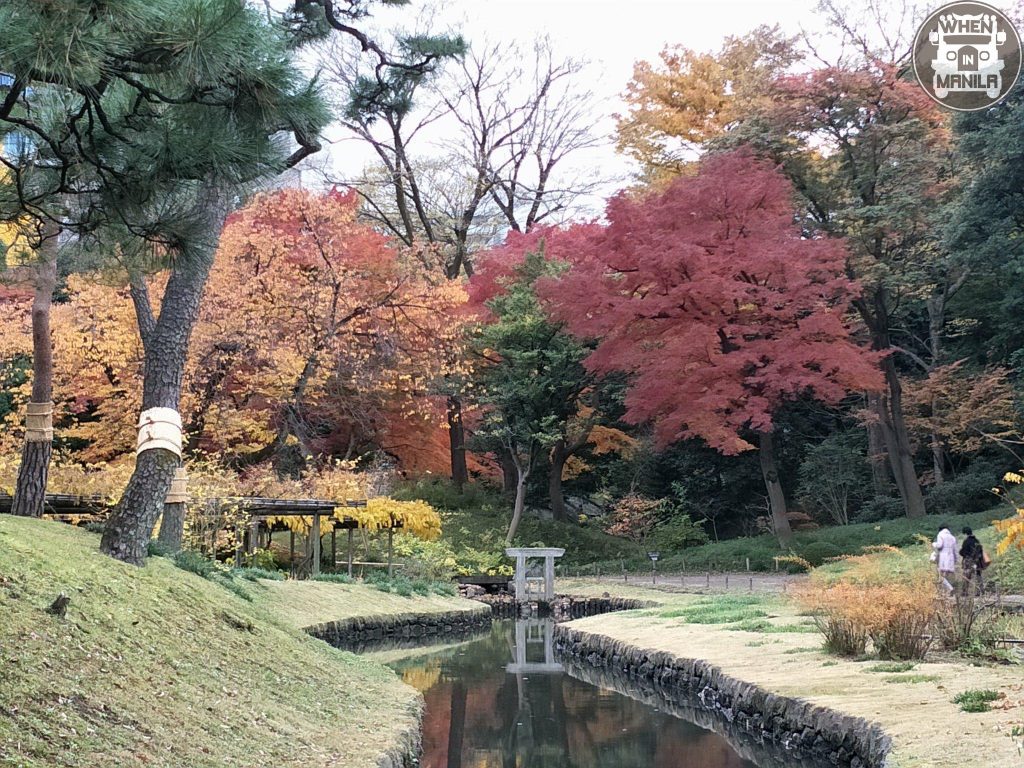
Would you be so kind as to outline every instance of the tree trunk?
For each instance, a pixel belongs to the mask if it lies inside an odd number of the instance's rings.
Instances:
[[[907,518],[917,518],[925,515],[925,506],[913,459],[909,436],[903,414],[902,401],[902,389],[892,355],[881,361],[888,390],[887,397],[882,398],[884,419],[882,421],[893,473],[902,497]]]
[[[498,458],[502,473],[502,487],[504,495],[510,500],[514,500],[518,473],[514,462],[510,454],[505,451],[498,452]]]
[[[565,504],[562,480],[562,476],[565,463],[569,455],[566,449],[564,440],[558,439],[550,451],[549,499],[553,519],[562,522],[569,522]]]
[[[158,539],[159,543],[169,552],[177,552],[181,550],[182,546],[186,504],[182,502],[164,503]]]
[[[929,344],[931,356],[931,364],[928,372],[929,376],[941,363],[942,351],[942,334],[944,325],[945,305],[945,288],[942,293],[930,296],[926,303],[929,319]],[[941,438],[937,432],[933,430],[930,439],[932,455],[934,482],[936,486],[943,484],[944,480],[944,453]],[[937,399],[933,398],[931,404],[931,414],[932,422],[936,423],[939,416],[937,412]]]
[[[934,484],[938,487],[944,483],[944,450],[941,439],[937,433],[933,432],[931,436],[931,448],[933,468]]]
[[[226,216],[227,198],[215,185],[206,185],[199,194],[192,218],[203,226],[204,240],[175,258],[156,322],[145,345],[142,410],[159,407],[178,410],[190,336],[198,316],[201,298],[214,257],[218,237]],[[126,562],[140,566],[144,561],[147,546],[157,519],[162,512],[174,473],[180,463],[180,457],[170,450],[154,448],[138,454],[135,470],[116,508],[106,524],[101,542],[101,551]]]
[[[889,333],[889,317],[885,291],[879,288],[874,291],[870,301],[858,301],[858,308],[865,323],[871,330],[873,349],[887,353],[880,363],[886,384],[885,392],[878,398],[878,414],[892,473],[902,500],[907,517],[916,518],[925,515],[923,496],[917,477],[902,405],[902,388],[896,368]]]
[[[38,250],[39,263],[33,269],[34,295],[31,316],[33,344],[33,375],[30,403],[51,406],[53,368],[50,317],[53,293],[56,288],[58,240],[59,230],[52,226],[44,226],[41,233],[43,239]],[[45,439],[38,435],[26,435],[12,503],[12,514],[22,516],[39,517],[43,514],[49,467],[52,454],[52,434]]]
[[[792,530],[788,519],[785,495],[778,474],[774,450],[774,442],[772,434],[767,432],[759,432],[760,463],[764,480],[769,498],[773,526],[780,544],[786,545],[792,541]]]
[[[447,420],[449,428],[451,472],[452,483],[461,491],[463,487],[469,480],[466,456],[464,422],[463,424],[461,399],[451,395],[447,402]]]
[[[14,515],[29,517],[41,517],[44,512],[48,471],[52,454],[52,442],[34,441],[24,441],[11,510]]]
[[[521,520],[525,504],[527,481],[529,474],[529,468],[523,466],[517,462],[517,472],[516,493],[512,518],[506,538],[505,543],[506,547],[511,546]]]
[[[867,425],[868,451],[868,459],[872,475],[872,482],[875,495],[880,496],[887,496],[891,488],[886,467],[887,455],[881,423],[875,422]],[[868,409],[874,413],[881,419],[879,400],[877,395],[868,395]]]

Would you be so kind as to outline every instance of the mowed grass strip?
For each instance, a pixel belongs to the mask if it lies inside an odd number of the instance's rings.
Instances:
[[[131,765],[208,767],[260,765],[370,767],[414,727],[420,699],[387,668],[333,648],[308,636],[263,605],[268,582],[245,582],[252,599],[247,601],[215,582],[182,570],[166,558],[151,558],[145,568],[130,567],[98,553],[98,537],[58,523],[3,516],[0,526],[0,765],[110,767]],[[61,591],[71,598],[65,619],[48,614],[47,608]]]

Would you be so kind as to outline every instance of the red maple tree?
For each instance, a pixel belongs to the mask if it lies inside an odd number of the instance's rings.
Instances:
[[[851,391],[875,390],[881,386],[878,356],[855,343],[845,316],[850,302],[857,294],[857,285],[844,275],[845,247],[841,240],[807,235],[795,221],[792,186],[776,169],[742,151],[707,157],[696,176],[680,178],[661,193],[639,200],[622,195],[609,202],[607,228],[581,228],[574,246],[559,249],[572,266],[566,275],[541,287],[555,315],[576,335],[599,340],[587,363],[596,372],[622,371],[630,374],[626,419],[635,423],[652,422],[659,445],[697,436],[727,455],[752,449],[757,440],[776,531],[783,541],[790,536],[785,501],[774,460],[773,414],[784,402],[808,396],[826,403],[836,403]]]

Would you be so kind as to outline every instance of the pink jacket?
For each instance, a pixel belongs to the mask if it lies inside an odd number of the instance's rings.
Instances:
[[[938,554],[937,566],[939,571],[947,572],[951,572],[955,570],[957,555],[957,542],[955,537],[947,528],[943,528],[939,533],[936,539],[933,543],[933,548]]]

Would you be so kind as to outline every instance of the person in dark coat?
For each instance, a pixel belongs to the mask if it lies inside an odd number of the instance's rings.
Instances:
[[[971,527],[965,527],[962,531],[965,537],[959,552],[965,579],[965,592],[969,589],[968,585],[973,585],[976,592],[981,593],[983,586],[984,550],[980,542],[974,535]]]

